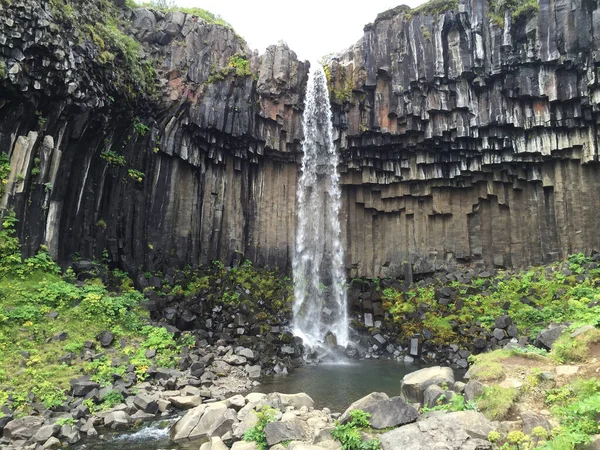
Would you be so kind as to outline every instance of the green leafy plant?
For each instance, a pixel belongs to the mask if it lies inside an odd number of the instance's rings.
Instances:
[[[134,169],[128,169],[128,176],[132,179],[140,183],[142,182],[145,176],[146,175],[142,172]]]
[[[139,117],[135,117],[133,124],[135,130],[137,134],[141,136],[145,136],[150,130],[148,126],[143,123]]]
[[[256,425],[248,430],[244,435],[244,441],[253,442],[256,444],[258,450],[266,450],[268,447],[266,435],[264,431],[267,424],[275,421],[276,417],[277,411],[266,406],[259,411],[255,413],[257,417],[257,421]]]
[[[124,166],[126,163],[124,156],[117,153],[111,150],[104,150],[100,155],[101,158],[105,160],[110,164],[121,166]]]
[[[369,419],[371,415],[361,410],[355,410],[350,412],[350,420],[346,423],[336,423],[334,430],[331,433],[333,438],[339,441],[342,445],[342,450],[378,450],[380,446],[378,439],[363,441],[361,431],[370,427]]]

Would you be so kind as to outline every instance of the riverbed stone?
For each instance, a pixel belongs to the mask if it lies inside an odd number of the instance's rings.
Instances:
[[[46,441],[44,442],[43,446],[42,446],[44,450],[53,450],[62,447],[61,441],[57,438],[55,437],[51,437]]]
[[[124,430],[129,427],[130,417],[125,411],[113,411],[109,413],[104,417],[104,426],[111,429],[116,430]]]
[[[158,410],[158,402],[159,396],[156,394],[152,394],[140,393],[133,398],[133,403],[135,407],[147,413],[151,414],[155,414]]]
[[[413,422],[418,418],[418,410],[412,406],[407,404],[401,397],[394,397],[387,400],[381,400],[371,404],[363,409],[372,416],[369,418],[372,428],[379,429],[394,427]]]
[[[437,366],[419,370],[405,375],[401,383],[401,394],[407,401],[422,404],[424,400],[424,393],[427,388],[432,385],[436,385],[440,386],[444,383],[450,386],[454,384],[454,374],[451,368]]]
[[[188,410],[195,407],[199,406],[202,402],[202,398],[199,396],[188,396],[182,395],[184,396],[177,396],[169,397],[169,402],[176,408],[184,410]]]
[[[274,445],[284,441],[293,440],[303,440],[307,438],[307,436],[298,420],[291,420],[293,421],[281,422],[272,422],[266,425],[264,429],[268,446]]]

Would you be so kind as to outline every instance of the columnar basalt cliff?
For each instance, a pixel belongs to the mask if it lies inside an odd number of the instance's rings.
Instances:
[[[136,85],[117,90],[120,80],[106,76],[117,67],[100,63],[95,34],[65,26],[49,3],[30,0],[16,0],[2,10],[0,50],[4,60],[4,86],[0,114],[0,146],[12,159],[1,208],[14,208],[20,221],[19,232],[28,254],[44,243],[62,262],[74,256],[101,258],[103,254],[129,270],[154,270],[206,263],[220,259],[230,262],[244,254],[258,264],[287,268],[294,239],[296,162],[302,136],[301,110],[308,69],[285,45],[271,46],[263,56],[252,54],[243,40],[230,29],[181,12],[162,13],[145,9],[118,10],[130,33],[141,43],[146,61],[152,61],[159,81],[152,99]],[[122,97],[137,89],[141,92],[132,99]]]
[[[58,259],[107,257],[127,270],[156,270],[221,259],[229,264],[244,255],[259,265],[288,269],[294,242],[296,184],[302,140],[301,117],[308,66],[283,44],[270,47],[264,55],[253,53],[231,29],[182,12],[163,13],[146,9],[117,8],[122,31],[140,42],[152,87],[131,81],[121,67],[127,54],[108,54],[95,30],[70,25],[52,1],[4,0],[0,4],[0,150],[11,158],[0,208],[14,209],[19,220],[19,234],[29,254],[45,244]],[[515,268],[553,260],[572,252],[600,250],[600,237],[595,226],[600,210],[597,128],[599,95],[597,64],[600,34],[600,6],[596,0],[539,0],[539,13],[514,19],[507,12],[503,25],[489,19],[489,1],[463,0],[454,8],[435,16],[398,7],[366,27],[363,39],[329,63],[337,144],[341,152],[347,265],[350,276],[394,276],[410,265],[414,272],[425,273],[462,264]],[[80,4],[108,3],[104,0],[81,0]]]
[[[600,46],[600,9],[597,1],[539,0],[539,13],[515,18],[507,11],[502,26],[489,18],[489,1],[464,0],[455,9],[433,17],[401,7],[380,16],[376,22],[366,27],[363,39],[330,64],[340,148],[343,156],[343,181],[347,198],[347,254],[357,274],[395,275],[404,262],[409,262],[417,272],[429,272],[457,263],[482,263],[487,267],[521,267],[551,261],[577,251],[589,251],[600,248],[596,222],[600,214],[600,167],[598,163],[598,50]]]

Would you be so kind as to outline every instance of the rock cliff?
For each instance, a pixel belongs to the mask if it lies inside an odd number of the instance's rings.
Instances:
[[[519,17],[507,10],[503,22],[493,17],[489,1],[461,0],[455,9],[433,16],[401,7],[382,15],[366,28],[363,39],[330,64],[340,149],[343,157],[343,180],[346,196],[346,224],[348,260],[358,274],[381,275],[395,274],[404,260],[410,263],[416,272],[427,272],[456,263],[481,263],[489,267],[521,267],[551,261],[571,253],[600,249],[600,239],[595,223],[600,213],[598,134],[600,11],[597,1],[559,0],[539,0],[539,11]]]
[[[209,22],[193,14],[118,7],[105,0],[78,0],[74,13],[60,0],[1,0],[0,5],[0,151],[8,156],[0,209],[14,209],[20,221],[18,232],[28,254],[45,244],[61,262],[77,256],[108,259],[128,270],[157,270],[220,259],[229,264],[244,255],[260,265],[288,269],[294,241],[296,179],[301,151],[301,113],[308,66],[283,44],[270,47],[264,55],[253,54],[231,28]],[[574,252],[600,249],[600,237],[594,225],[600,212],[597,130],[600,6],[596,0],[539,0],[539,12],[515,18],[507,11],[503,20],[491,18],[489,1],[461,0],[437,11],[396,8],[366,27],[363,39],[328,63],[337,142],[342,156],[344,208],[342,221],[350,276],[397,276],[409,265],[415,273],[426,273],[460,264],[517,268],[550,261]],[[95,18],[94,6],[113,15]],[[131,63],[137,45],[142,59]]]

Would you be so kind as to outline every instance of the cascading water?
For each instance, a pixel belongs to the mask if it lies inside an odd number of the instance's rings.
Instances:
[[[314,65],[308,80],[303,118],[304,133],[302,170],[297,189],[298,224],[296,234],[296,245],[293,261],[294,293],[294,332],[303,338],[305,344],[313,347],[323,340],[329,331],[335,335],[338,345],[346,345],[348,341],[348,329],[346,303],[344,260],[339,215],[341,204],[341,193],[339,185],[338,158],[333,142],[333,131],[326,75],[321,65]]]

